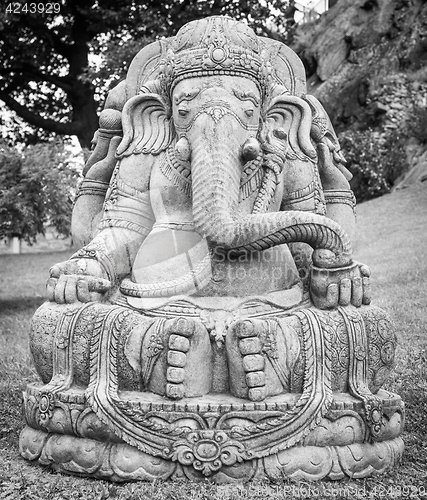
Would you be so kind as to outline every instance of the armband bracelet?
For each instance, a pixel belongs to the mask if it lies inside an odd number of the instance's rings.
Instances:
[[[97,226],[98,232],[108,228],[123,228],[137,233],[145,237],[150,233],[151,227],[147,227],[143,225],[137,223],[124,217],[110,217],[108,218],[104,218]]]
[[[89,195],[96,195],[100,196],[105,197],[106,193],[108,189],[109,183],[93,179],[84,179],[77,192],[76,201],[80,196]]]
[[[336,190],[325,190],[324,193],[326,204],[346,204],[350,206],[354,211],[356,204],[356,199],[352,190]]]
[[[105,245],[101,242],[92,242],[87,245],[79,250],[70,257],[70,260],[83,258],[96,260],[102,267],[111,281],[115,281],[117,274],[116,267],[113,261],[107,252]]]

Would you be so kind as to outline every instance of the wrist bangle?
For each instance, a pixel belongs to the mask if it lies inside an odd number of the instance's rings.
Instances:
[[[109,281],[115,281],[117,274],[116,267],[113,260],[106,251],[106,247],[104,243],[99,241],[97,242],[92,242],[87,245],[79,250],[70,257],[70,260],[83,258],[96,260],[101,266],[108,277]]]

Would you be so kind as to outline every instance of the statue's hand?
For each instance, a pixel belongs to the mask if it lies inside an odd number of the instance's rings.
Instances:
[[[321,104],[314,96],[306,95],[305,98],[309,104],[313,113],[312,124],[310,134],[316,148],[318,157],[318,168],[321,180],[322,186],[324,190],[350,190],[349,182],[353,176],[345,166],[346,161],[341,151],[340,145],[337,137],[327,113]]]
[[[335,144],[325,136],[322,142],[318,144],[317,148],[318,156],[318,167],[322,185],[324,190],[339,189],[347,190],[351,188],[349,182],[353,176],[344,165],[346,162],[339,148],[338,142]]]
[[[368,305],[371,301],[370,270],[367,266],[357,262],[354,262],[349,266],[341,268],[331,269],[321,268],[313,266],[311,277],[310,291],[312,300],[315,306],[321,309],[328,309],[340,306],[352,305],[359,307],[363,304]]]
[[[107,278],[106,274],[100,263],[93,259],[81,258],[79,259],[73,259],[54,265],[50,270],[50,277],[47,282],[48,299],[59,304],[80,302],[101,301],[105,292],[111,288],[112,284]]]

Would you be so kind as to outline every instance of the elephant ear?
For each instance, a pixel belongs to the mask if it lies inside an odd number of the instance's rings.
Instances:
[[[140,154],[140,153],[157,155],[168,147],[173,137],[173,130],[168,115],[166,104],[159,94],[147,92],[144,92],[128,100],[123,109],[122,115],[123,131],[123,138],[117,150],[116,156],[119,158],[133,154]]]
[[[260,137],[263,139],[282,150],[286,148],[286,157],[289,159],[297,159],[304,160],[316,158],[316,152],[312,144],[310,137],[312,114],[310,107],[303,99],[291,95],[285,91],[271,99],[265,112],[265,122],[264,131],[265,137]]]
[[[343,165],[347,163],[341,151],[339,142],[329,117],[320,102],[314,96],[306,95],[305,99],[311,108],[313,116],[311,130],[311,137],[318,151],[319,161],[325,163],[323,170],[337,168],[343,174],[348,182],[353,176]]]

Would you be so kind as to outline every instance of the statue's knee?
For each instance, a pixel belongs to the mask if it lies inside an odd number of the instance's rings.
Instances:
[[[56,304],[52,302],[44,302],[36,311],[31,321],[30,328],[30,340],[29,344],[34,363],[38,373],[43,382],[46,383],[52,378],[53,368],[52,362],[53,356],[53,339],[56,326],[56,322],[59,318]]]
[[[394,323],[386,312],[375,306],[362,306],[359,311],[364,320],[368,346],[368,362],[369,366],[368,375],[368,383],[371,391],[375,393],[381,388],[389,376],[394,366],[397,341]]]
[[[70,342],[69,336],[70,334],[68,326],[64,319],[70,316],[80,308],[83,304],[72,304],[62,305],[50,301],[46,301],[37,309],[31,321],[30,328],[30,351],[39,375],[45,384],[51,380],[53,372],[53,354],[56,347],[60,348]]]
[[[332,310],[329,314],[329,319],[334,326],[331,341],[332,367],[332,387],[334,391],[344,392],[348,390],[350,379],[354,371],[352,364],[362,359],[366,366],[366,382],[370,390],[375,393],[379,390],[388,377],[393,367],[396,345],[396,338],[394,325],[387,313],[378,307],[370,305],[363,305],[357,309],[352,307],[348,309],[344,308],[341,313]],[[363,358],[356,356],[355,348],[366,347],[366,353]],[[355,325],[352,330],[351,324]]]

